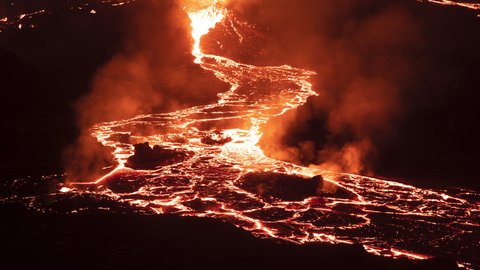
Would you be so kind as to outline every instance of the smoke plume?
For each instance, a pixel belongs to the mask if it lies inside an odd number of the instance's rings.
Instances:
[[[128,7],[133,15],[126,18],[130,27],[124,30],[125,34],[121,48],[109,61],[99,68],[92,80],[90,92],[74,105],[78,113],[78,123],[81,134],[77,142],[70,146],[65,155],[65,170],[74,181],[88,180],[96,175],[94,173],[111,162],[112,156],[101,150],[102,146],[92,141],[89,134],[89,129],[96,123],[123,119],[146,113],[169,111],[197,104],[203,104],[216,99],[216,93],[225,89],[227,85],[217,80],[214,75],[203,71],[200,67],[194,64],[191,50],[193,42],[190,35],[189,21],[181,2],[172,0],[164,1],[152,1],[148,0],[135,2]]]
[[[222,47],[211,41],[209,49],[231,58],[256,64],[269,64],[276,65],[287,64],[312,70],[318,74],[313,84],[320,96],[310,99],[306,105],[269,122],[264,129],[261,145],[267,155],[281,159],[324,168],[359,173],[370,173],[377,145],[388,139],[395,129],[395,124],[402,110],[402,94],[415,76],[415,69],[419,65],[416,53],[421,44],[418,22],[406,7],[398,1],[355,1],[351,0],[331,1],[313,1],[266,0],[262,1],[232,1],[229,8],[241,19],[257,26],[257,30],[266,34],[255,40],[238,42],[237,50],[232,50],[232,45]],[[216,31],[218,35],[228,33],[232,23],[225,23],[223,31],[220,26]],[[240,48],[245,46],[256,49],[245,55]]]

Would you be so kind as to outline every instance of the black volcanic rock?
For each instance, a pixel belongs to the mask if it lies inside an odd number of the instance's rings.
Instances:
[[[67,215],[45,214],[36,214],[19,207],[0,204],[0,211],[2,215],[0,257],[3,268],[8,269],[236,269],[311,269],[400,270],[443,270],[458,269],[452,259],[442,258],[420,261],[402,259],[396,260],[369,254],[359,245],[349,245],[313,244],[297,245],[265,239],[256,238],[249,233],[230,224],[214,219],[165,215],[116,214],[106,213]]]
[[[269,196],[291,201],[302,200],[309,197],[318,195],[318,190],[323,180],[322,176],[311,178],[304,178],[299,176],[275,173],[248,173],[243,178],[240,184],[241,188],[254,193],[262,195]]]
[[[127,172],[125,173],[119,173],[112,176],[106,179],[106,186],[114,192],[117,193],[129,193],[134,192],[138,190],[145,185],[147,181],[143,175],[133,172],[129,173]]]
[[[168,165],[186,160],[191,154],[190,152],[177,150],[167,149],[157,145],[153,146],[153,148],[150,147],[148,142],[143,143],[135,145],[135,154],[129,158],[126,165],[131,168],[136,169],[153,169],[158,166]]]
[[[269,196],[291,201],[299,201],[314,196],[332,197],[341,198],[353,198],[355,195],[345,189],[337,187],[333,188],[325,188],[328,184],[320,174],[311,178],[306,178],[301,176],[277,173],[247,173],[242,179],[239,184],[240,187],[248,191],[261,195]]]

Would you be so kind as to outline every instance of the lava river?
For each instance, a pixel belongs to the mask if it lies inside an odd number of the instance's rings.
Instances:
[[[308,242],[359,243],[369,252],[383,256],[422,259],[439,254],[447,254],[459,259],[459,264],[471,269],[480,265],[480,193],[462,189],[434,190],[419,188],[397,182],[350,174],[335,174],[318,169],[304,167],[267,157],[257,144],[262,135],[261,128],[268,120],[303,105],[309,97],[316,95],[309,80],[315,72],[289,66],[256,66],[239,63],[221,56],[201,53],[200,38],[231,14],[217,3],[204,9],[189,12],[192,23],[192,34],[195,41],[193,52],[197,64],[231,86],[227,92],[218,94],[218,102],[168,113],[141,115],[131,119],[97,124],[92,128],[92,133],[102,145],[114,148],[116,168],[93,183],[73,183],[60,189],[63,193],[107,196],[122,202],[128,202],[132,207],[147,208],[159,214],[168,213],[189,216],[218,218],[232,223],[260,237],[268,237],[300,244]],[[157,158],[155,163],[141,156],[141,152]]]

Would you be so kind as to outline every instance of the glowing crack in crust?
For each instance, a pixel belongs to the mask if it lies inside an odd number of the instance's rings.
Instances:
[[[92,128],[92,134],[104,145],[112,148],[117,166],[113,171],[92,183],[74,184],[69,188],[62,188],[62,192],[86,192],[105,195],[135,206],[148,208],[158,213],[174,213],[179,215],[218,218],[228,221],[261,237],[269,237],[297,243],[316,242],[343,243],[361,243],[367,251],[378,255],[416,259],[426,259],[429,254],[438,252],[437,246],[461,256],[461,250],[452,242],[454,238],[465,238],[464,246],[473,252],[480,250],[480,245],[477,240],[480,227],[480,206],[477,193],[462,189],[438,191],[423,189],[396,182],[350,174],[334,175],[326,171],[299,166],[267,157],[257,143],[262,135],[260,127],[273,117],[279,116],[304,104],[309,97],[316,95],[309,80],[315,72],[288,66],[257,66],[242,64],[220,56],[201,53],[200,39],[230,14],[217,3],[201,10],[188,12],[192,23],[192,35],[195,41],[192,53],[196,57],[195,61],[204,69],[213,72],[217,78],[231,85],[229,91],[219,94],[218,102],[168,113],[141,115],[130,119],[97,124]],[[241,183],[248,173],[281,173],[305,178],[321,174],[326,182],[348,193],[350,197],[327,196],[314,196],[295,201],[267,196],[243,189]],[[129,168],[127,161],[134,153],[134,144],[145,142],[183,153],[190,153],[185,160],[147,170]],[[141,185],[133,191],[125,191],[109,188],[108,182],[122,174],[134,181],[141,178]],[[465,258],[467,268],[479,262]],[[94,190],[84,190],[82,185],[96,185]],[[222,143],[205,144],[205,137]]]

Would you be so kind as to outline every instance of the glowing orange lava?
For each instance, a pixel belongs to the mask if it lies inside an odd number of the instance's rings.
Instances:
[[[306,103],[309,97],[316,95],[309,80],[315,73],[311,71],[289,66],[257,66],[239,63],[227,58],[203,53],[200,47],[200,39],[217,25],[232,15],[217,2],[205,8],[189,12],[194,42],[192,53],[201,67],[214,73],[217,78],[231,85],[229,91],[219,94],[217,102],[168,113],[140,115],[131,119],[97,124],[92,128],[92,134],[102,145],[115,148],[113,155],[118,167],[93,183],[75,183],[60,192],[71,192],[101,194],[138,207],[144,207],[159,213],[174,213],[178,215],[220,218],[252,232],[257,236],[274,238],[301,244],[306,242],[361,243],[368,252],[378,255],[416,259],[426,259],[430,245],[444,245],[452,234],[463,236],[480,228],[480,204],[465,198],[476,194],[468,190],[445,191],[423,189],[396,182],[350,174],[337,175],[321,169],[304,167],[267,157],[257,143],[262,135],[260,127],[273,117],[279,116]],[[241,187],[246,174],[267,172],[306,178],[321,174],[325,181],[347,195],[341,197],[336,194],[310,197],[300,200],[286,200],[248,191]],[[189,153],[185,160],[148,169],[128,169],[127,161],[134,153],[134,144],[145,142],[183,153]],[[121,174],[141,180],[141,186],[133,191],[119,191],[109,187],[109,183]],[[448,233],[424,240],[415,231],[420,228],[428,231],[433,225]],[[82,189],[83,185],[96,186],[93,190]],[[413,249],[422,243],[422,250]],[[215,143],[206,143],[206,138]]]
[[[207,34],[215,25],[223,20],[225,16],[225,9],[221,8],[219,3],[215,3],[215,4],[207,8],[187,13],[191,21],[192,32],[192,36],[194,40],[194,44],[192,52],[194,56],[199,57],[203,54],[201,52],[200,45],[201,37]]]
[[[431,3],[439,4],[440,5],[453,6],[457,6],[470,9],[476,10],[480,10],[480,3],[472,3],[459,1],[443,0],[425,0]]]

